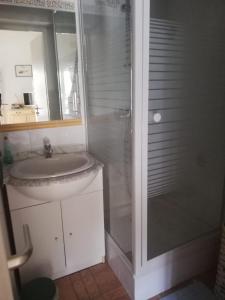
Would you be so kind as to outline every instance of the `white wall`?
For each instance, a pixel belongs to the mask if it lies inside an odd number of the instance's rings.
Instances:
[[[15,65],[32,65],[32,59],[31,55],[30,42],[38,35],[41,33],[32,32],[12,31],[4,30],[0,30],[0,38],[1,42],[0,53],[0,93],[2,93],[2,97],[3,103],[11,104],[14,103],[23,103],[23,93],[33,92],[32,81],[32,77],[16,77],[15,72]]]
[[[76,126],[60,127],[52,128],[48,128],[32,130],[20,131],[4,133],[1,133],[1,142],[6,134],[9,139],[11,147],[12,152],[15,159],[23,158],[23,155],[20,153],[24,153],[26,159],[26,152],[35,151],[39,150],[43,148],[43,138],[48,137],[55,151],[70,150],[76,149],[84,150],[86,146],[85,135],[85,125],[80,125]]]

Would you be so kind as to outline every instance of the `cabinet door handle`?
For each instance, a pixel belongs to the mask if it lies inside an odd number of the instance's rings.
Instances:
[[[33,250],[33,248],[31,240],[29,228],[27,224],[25,225],[23,225],[24,238],[25,242],[25,248],[22,255],[15,255],[11,256],[8,260],[8,269],[12,270],[17,268],[25,264],[32,254]]]
[[[72,233],[70,231],[69,235],[72,236]]]
[[[56,242],[58,239],[58,237],[53,238],[55,239]]]

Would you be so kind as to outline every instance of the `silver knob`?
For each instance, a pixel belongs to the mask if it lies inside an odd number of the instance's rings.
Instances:
[[[70,231],[69,235],[72,236],[72,233]]]
[[[53,238],[55,239],[56,242],[58,239],[58,237]]]
[[[155,123],[159,123],[160,122],[162,117],[161,114],[162,113],[157,112],[153,114],[153,119]]]
[[[120,115],[119,118],[122,119],[126,119],[131,117],[131,111],[132,110],[129,109],[125,110],[125,113]]]

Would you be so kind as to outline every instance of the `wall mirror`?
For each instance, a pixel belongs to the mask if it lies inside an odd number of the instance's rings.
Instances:
[[[78,62],[75,21],[75,13],[73,8],[64,10],[51,8],[19,6],[15,5],[3,5],[0,0],[0,41],[1,45],[0,50],[0,116],[1,130],[9,128],[25,128],[32,124],[43,122],[58,123],[57,121],[64,120],[66,124],[74,120],[80,120],[80,104],[78,82]]]

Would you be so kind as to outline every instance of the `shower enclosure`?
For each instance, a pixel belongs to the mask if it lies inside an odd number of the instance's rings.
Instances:
[[[225,3],[221,0],[209,1],[197,0],[83,0],[76,3],[79,14],[77,23],[81,43],[80,48],[80,58],[83,63],[83,90],[86,100],[88,148],[104,165],[104,190],[107,257],[111,266],[132,298],[140,300],[152,297],[193,276],[205,271],[215,265],[220,224],[223,218],[223,204],[225,165],[225,39]]]

